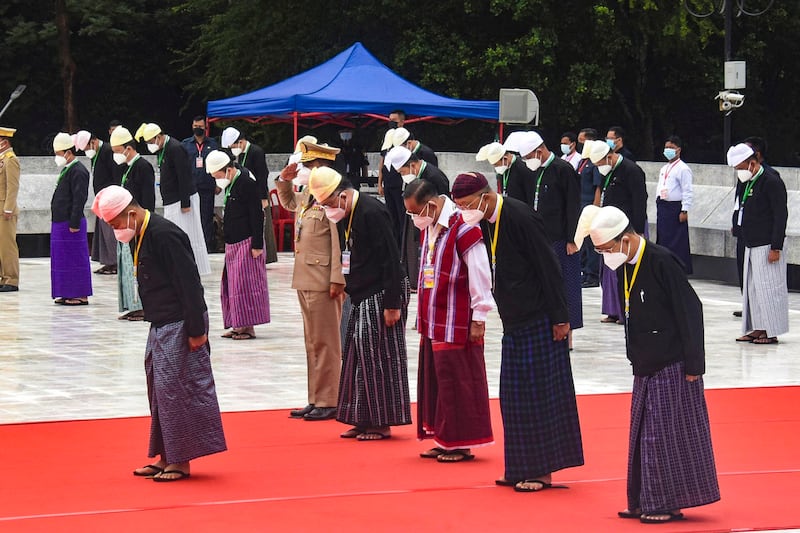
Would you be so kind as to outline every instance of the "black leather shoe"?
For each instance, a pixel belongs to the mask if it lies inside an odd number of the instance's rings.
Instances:
[[[304,420],[311,421],[315,421],[332,419],[336,417],[337,409],[336,407],[318,407],[313,409],[310,413],[303,416]]]
[[[313,404],[309,404],[301,409],[290,410],[290,417],[295,418],[303,418],[307,414],[313,411],[315,407]]]
[[[0,285],[0,292],[16,292],[19,290],[18,286],[5,284],[7,285]]]

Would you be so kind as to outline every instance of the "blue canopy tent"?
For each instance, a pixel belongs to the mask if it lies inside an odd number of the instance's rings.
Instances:
[[[208,102],[207,115],[210,122],[226,119],[240,119],[258,123],[293,122],[296,140],[298,120],[306,119],[321,123],[332,123],[352,127],[349,119],[355,116],[369,117],[371,121],[386,120],[387,115],[394,109],[402,109],[414,118],[407,119],[407,123],[425,120],[449,121],[471,119],[498,121],[500,104],[496,101],[460,100],[441,96],[421,88],[400,77],[374,57],[361,43],[357,42],[325,63],[277,83],[246,94]]]

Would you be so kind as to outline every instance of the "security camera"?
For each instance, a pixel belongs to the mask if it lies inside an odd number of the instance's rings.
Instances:
[[[719,110],[728,112],[733,110],[742,106],[744,102],[745,95],[735,92],[726,90],[719,92],[715,99],[719,100]]]

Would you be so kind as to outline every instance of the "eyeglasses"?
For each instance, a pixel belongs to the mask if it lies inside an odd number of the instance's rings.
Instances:
[[[457,202],[455,202],[457,207],[462,210],[469,210],[473,209],[472,205],[478,202],[478,204],[477,208],[479,209],[484,196],[484,194],[480,194],[482,195],[477,198],[473,199],[469,204],[464,204]]]
[[[614,241],[610,247],[601,249],[596,247],[594,249],[596,253],[600,254],[604,254],[613,253],[616,246],[618,242],[620,243],[622,242],[620,241],[614,240]],[[620,245],[621,248],[621,243]]]
[[[428,209],[427,214],[431,213],[430,212],[429,209],[431,205],[430,203],[426,203],[424,207],[417,213],[414,213],[407,210],[405,211],[406,215],[413,217],[418,217],[423,216],[422,213]]]

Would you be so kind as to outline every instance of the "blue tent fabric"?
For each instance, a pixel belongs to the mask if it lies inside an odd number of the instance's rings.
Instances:
[[[371,114],[388,115],[393,109],[402,108],[408,115],[493,120],[499,119],[499,101],[485,101],[462,100],[445,97],[420,88],[399,76],[375,58],[361,43],[357,42],[325,63],[277,83],[246,94],[208,102],[207,116],[213,118],[289,117],[292,113]]]

